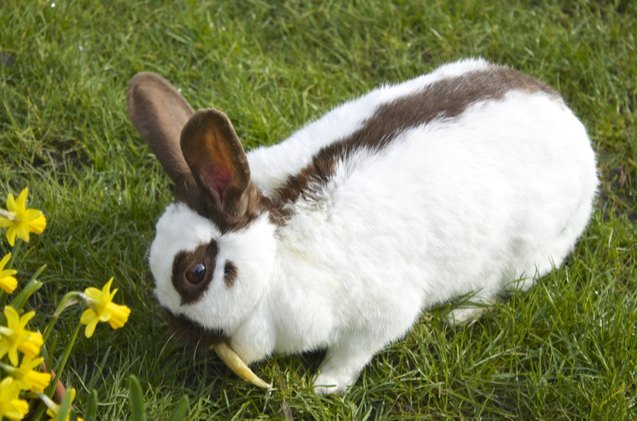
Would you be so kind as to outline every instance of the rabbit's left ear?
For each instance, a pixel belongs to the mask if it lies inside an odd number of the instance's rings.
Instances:
[[[127,95],[127,108],[130,119],[159,161],[166,172],[172,179],[175,184],[175,191],[176,197],[185,197],[190,189],[195,186],[191,172],[182,154],[179,143],[181,130],[194,113],[192,109],[176,88],[158,74],[150,72],[141,72],[134,76],[129,85]]]
[[[215,214],[220,211],[221,215],[231,223],[245,213],[246,203],[244,196],[250,182],[250,171],[246,155],[238,137],[228,117],[222,112],[212,109],[197,111],[182,130],[180,143],[183,155],[193,175],[206,197],[206,202],[212,207]]]

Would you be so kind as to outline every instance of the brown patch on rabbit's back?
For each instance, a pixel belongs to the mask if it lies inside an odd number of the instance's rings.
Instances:
[[[515,70],[500,66],[492,66],[484,70],[473,71],[462,75],[443,79],[426,86],[417,92],[396,99],[378,107],[375,113],[362,124],[360,128],[347,137],[326,146],[319,150],[310,163],[296,175],[290,176],[285,184],[275,192],[274,205],[271,210],[272,220],[281,225],[291,214],[290,205],[302,197],[310,197],[328,183],[333,175],[338,162],[346,159],[356,151],[363,148],[376,152],[380,151],[394,141],[401,132],[426,124],[436,119],[451,119],[459,116],[469,107],[477,102],[502,99],[505,94],[513,90],[532,92],[541,92],[560,98],[557,93],[541,81]]]

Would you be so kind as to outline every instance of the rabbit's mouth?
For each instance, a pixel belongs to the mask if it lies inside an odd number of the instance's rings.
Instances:
[[[174,315],[171,311],[164,307],[164,310],[167,315],[167,321],[169,326],[177,338],[182,341],[191,344],[200,344],[205,346],[210,345],[216,345],[225,342],[229,342],[230,338],[224,334],[221,329],[209,329],[202,326],[196,322],[183,315]]]
[[[169,325],[177,338],[187,343],[200,344],[206,346],[211,346],[227,367],[241,378],[256,386],[261,388],[270,389],[272,386],[255,375],[252,371],[230,347],[230,338],[223,333],[221,329],[208,329],[182,315],[176,315],[166,308],[164,308],[167,315]]]

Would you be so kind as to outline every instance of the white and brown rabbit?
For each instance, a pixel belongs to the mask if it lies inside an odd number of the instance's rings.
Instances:
[[[211,343],[225,341],[248,364],[276,353],[291,353],[328,348],[313,388],[320,393],[344,392],[377,351],[405,335],[422,311],[469,293],[473,302],[487,304],[506,288],[528,289],[536,279],[561,264],[588,223],[598,182],[595,158],[586,130],[556,91],[530,76],[477,58],[444,65],[433,72],[400,84],[384,86],[334,109],[278,144],[245,153],[227,116],[213,108],[195,112],[168,82],[154,73],[140,73],[131,80],[128,92],[128,112],[133,122],[175,184],[175,202],[169,205],[159,220],[149,259],[157,297],[180,332]],[[456,309],[449,315],[452,323],[470,320],[479,314],[480,307]]]

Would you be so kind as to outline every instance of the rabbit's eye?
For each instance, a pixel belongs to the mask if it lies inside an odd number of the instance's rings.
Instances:
[[[206,266],[202,263],[198,263],[191,267],[186,273],[186,279],[192,284],[199,284],[204,280],[206,272]]]

